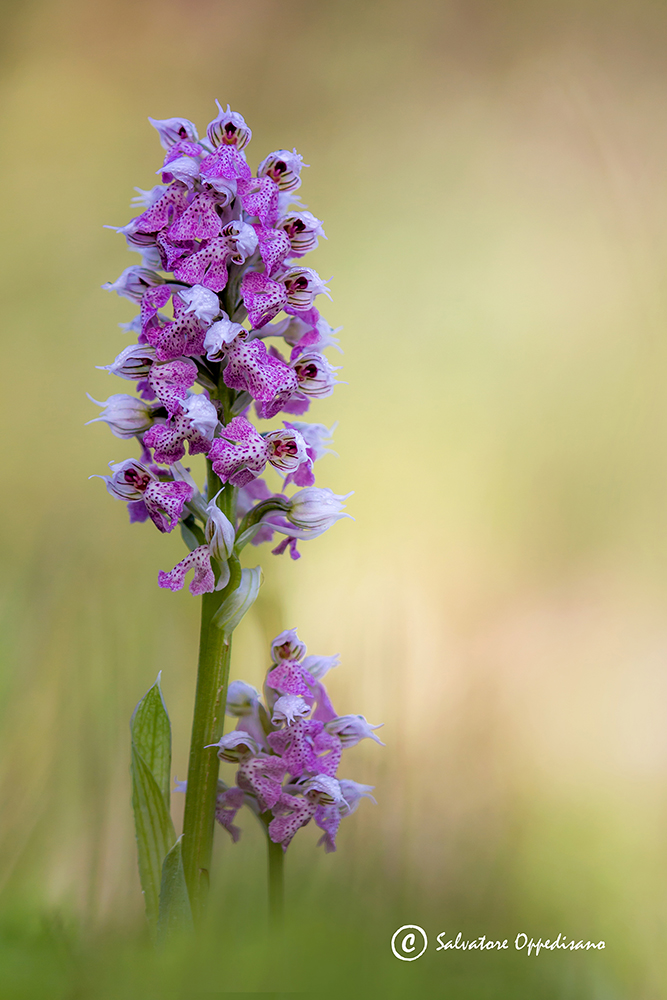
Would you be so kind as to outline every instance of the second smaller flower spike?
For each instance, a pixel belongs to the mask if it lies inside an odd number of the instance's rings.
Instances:
[[[285,850],[298,830],[313,818],[324,834],[318,842],[327,852],[336,850],[336,837],[342,818],[354,813],[362,797],[371,797],[372,786],[337,776],[344,749],[369,736],[379,743],[371,725],[361,716],[336,716],[321,680],[328,670],[337,665],[337,657],[306,656],[306,646],[299,640],[296,629],[286,629],[273,639],[270,652],[272,663],[266,678],[264,703],[258,689],[238,679],[228,686],[227,713],[237,719],[237,728],[214,744],[221,759],[238,764],[236,779],[238,794],[232,796],[227,791],[220,802],[225,811],[218,820],[228,829],[236,814],[241,792],[247,805],[267,823],[269,836]]]

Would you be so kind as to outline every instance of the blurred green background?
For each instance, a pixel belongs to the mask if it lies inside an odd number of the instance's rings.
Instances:
[[[664,944],[667,927],[667,478],[666,333],[667,5],[649,0],[481,0],[328,2],[196,0],[28,0],[2,4],[2,48],[3,320],[2,659],[0,677],[0,996],[20,998],[198,996],[217,991],[361,991],[366,995],[653,1000],[667,996]],[[266,668],[266,644],[281,628],[296,625],[312,653],[343,654],[330,685],[337,709],[384,722],[385,749],[363,745],[348,754],[345,775],[376,786],[377,807],[367,802],[342,826],[338,854],[323,856],[310,827],[290,847],[287,869],[290,918],[283,950],[266,941],[263,844],[250,823],[236,848],[220,832],[210,928],[201,941],[152,956],[144,932],[130,809],[128,719],[159,669],[174,728],[175,774],[185,778],[198,628],[198,600],[157,589],[156,576],[180,559],[181,540],[134,524],[91,475],[135,452],[96,423],[85,391],[100,399],[123,388],[93,365],[109,363],[128,341],[116,324],[133,316],[133,306],[99,289],[137,259],[104,224],[125,224],[134,186],[152,187],[162,151],[145,117],[186,116],[205,129],[217,98],[243,113],[254,132],[250,163],[279,147],[297,147],[309,164],[300,193],[329,236],[311,260],[325,278],[334,275],[327,319],[343,328],[343,386],[311,411],[312,419],[337,426],[334,455],[320,462],[318,483],[353,495],[349,520],[303,549],[299,564],[261,552],[266,580],[260,601],[239,630],[233,673],[258,685]],[[604,952],[436,954],[435,934],[605,939]],[[424,926],[432,948],[413,965],[392,958],[389,937],[405,922]]]

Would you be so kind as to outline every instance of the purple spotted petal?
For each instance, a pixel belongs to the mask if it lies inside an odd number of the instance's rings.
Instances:
[[[289,254],[291,248],[289,239],[283,229],[275,229],[255,224],[254,228],[258,238],[258,244],[261,258],[265,265],[267,274],[272,275]]]
[[[143,500],[128,501],[127,506],[130,523],[143,523],[150,517],[145,502]]]
[[[192,285],[201,284],[215,292],[220,292],[225,288],[228,278],[227,264],[233,255],[225,238],[218,237],[211,240],[197,252],[178,263],[174,270],[174,278]]]
[[[241,833],[240,829],[234,825],[233,821],[238,811],[244,803],[244,793],[242,789],[235,786],[218,792],[216,800],[215,818],[220,825],[229,832],[234,843],[238,841]]]
[[[194,575],[189,588],[193,596],[213,592],[215,585],[215,579],[210,562],[210,554],[207,546],[200,546],[191,552],[169,572],[160,571],[158,575],[158,584],[162,588],[174,591],[182,589],[186,575],[190,569],[194,569]],[[175,483],[180,486],[187,485],[182,483]]]
[[[282,792],[281,782],[285,774],[285,762],[279,758],[262,753],[242,761],[237,776],[237,782],[241,788],[257,796],[261,811],[272,808],[279,799]]]
[[[282,730],[270,733],[267,738],[269,744],[274,751],[281,756],[289,773],[296,777],[300,776],[304,771],[317,772],[317,759],[313,745],[313,737],[322,731],[322,723],[304,719],[299,719],[293,724]]]
[[[319,805],[316,809],[314,816],[316,825],[324,831],[323,836],[318,840],[317,846],[323,845],[326,853],[328,853],[336,851],[336,837],[341,821],[341,814],[340,807],[335,803],[327,805]]]
[[[223,436],[214,440],[209,451],[209,458],[216,473],[223,483],[230,481],[232,485],[243,486],[261,474],[266,465],[268,454],[268,450],[264,440],[251,423],[245,417],[235,417],[223,430]]]
[[[315,751],[317,755],[317,767],[316,769],[318,773],[334,777],[341,759],[343,746],[341,740],[335,735],[324,730],[315,735],[313,742]]]
[[[257,217],[263,226],[274,226],[278,216],[279,190],[277,185],[269,176],[238,181],[237,193],[241,200],[244,209],[248,216]]]
[[[172,183],[152,206],[134,220],[135,227],[138,232],[151,233],[157,233],[175,220],[187,209],[189,194],[186,186],[179,183]]]
[[[231,388],[249,392],[252,397],[260,402],[271,403],[278,398],[279,400],[288,399],[297,387],[296,375],[290,367],[280,360],[269,355],[264,344],[259,340],[247,341],[240,336],[228,348],[228,364],[224,372],[224,383]]]
[[[187,396],[187,390],[193,386],[196,380],[198,372],[194,362],[186,360],[175,360],[164,364],[157,364],[153,365],[148,376],[149,385],[170,416],[180,410],[182,402]]]
[[[317,807],[315,803],[311,802],[307,799],[283,793],[273,809],[274,818],[269,825],[269,836],[274,843],[281,843],[285,851],[298,830],[312,819]]]
[[[274,318],[284,307],[287,303],[287,293],[284,285],[272,279],[266,274],[255,272],[249,272],[244,276],[241,286],[241,292],[245,307],[248,311],[249,319],[253,327],[261,327]]]
[[[210,194],[203,192],[198,194],[187,208],[171,226],[167,232],[167,238],[177,241],[198,239],[207,240],[219,235],[221,227],[221,219],[216,210],[216,202]]]
[[[194,489],[187,483],[181,481],[175,482],[168,482],[152,481],[145,490],[143,498],[150,517],[161,532],[168,533],[175,528],[182,514],[185,503],[189,501],[194,494]]]
[[[244,156],[235,146],[228,144],[221,144],[215,151],[204,158],[201,163],[200,173],[204,181],[214,180],[218,178],[224,178],[230,180],[250,180],[252,175]]]
[[[149,344],[155,347],[157,361],[171,361],[186,356],[203,354],[206,329],[205,325],[194,313],[189,311],[187,305],[181,300],[180,296],[174,296],[173,305],[174,319],[163,325],[147,328],[146,333]]]
[[[306,681],[308,680],[313,684],[315,679],[296,661],[283,660],[268,673],[265,683],[272,688],[286,694],[300,695],[306,697],[311,693]]]

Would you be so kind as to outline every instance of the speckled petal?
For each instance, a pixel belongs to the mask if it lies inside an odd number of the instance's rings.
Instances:
[[[187,397],[187,390],[193,386],[198,374],[196,365],[192,361],[184,360],[174,360],[167,363],[153,365],[148,376],[148,383],[170,416],[179,411],[183,400]]]
[[[272,279],[266,274],[251,272],[245,275],[242,281],[241,290],[243,301],[249,315],[249,319],[253,327],[257,328],[263,326],[275,317],[284,307],[287,303],[287,293],[284,285]]]
[[[245,417],[235,417],[223,430],[223,436],[214,440],[209,451],[209,458],[216,473],[223,483],[231,481],[233,485],[245,485],[251,479],[260,475],[266,465],[268,450],[263,438]],[[243,472],[247,474],[238,475]]]
[[[269,836],[274,843],[281,843],[285,851],[298,830],[312,819],[317,808],[315,804],[304,798],[293,796],[287,793],[283,793],[273,809],[274,818],[269,825]]]
[[[210,555],[207,546],[200,546],[192,551],[169,572],[160,571],[158,575],[158,584],[162,588],[174,591],[182,589],[187,572],[191,569],[195,570],[189,589],[194,596],[212,592],[215,586],[215,578],[210,563]],[[181,483],[176,485],[186,485]]]
[[[209,194],[202,192],[197,195],[187,208],[170,227],[167,233],[168,238],[175,241],[198,239],[207,240],[219,235],[221,227],[221,219],[216,210],[216,202]]]
[[[168,482],[152,481],[146,489],[143,498],[150,517],[161,532],[168,533],[175,528],[182,514],[185,503],[189,501],[194,494],[193,488],[187,483],[181,481],[175,482]]]

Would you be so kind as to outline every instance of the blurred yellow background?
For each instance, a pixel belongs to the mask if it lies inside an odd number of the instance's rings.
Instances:
[[[388,941],[396,925],[416,922],[436,931],[606,939],[605,953],[549,957],[549,984],[526,996],[659,998],[667,991],[663,954],[667,912],[667,480],[666,329],[667,6],[654,2],[489,0],[336,2],[192,0],[34,0],[3,4],[2,56],[3,316],[2,667],[0,675],[0,909],[15,930],[58,914],[99,935],[142,923],[130,806],[128,720],[159,669],[174,729],[175,774],[185,777],[196,658],[198,600],[157,589],[157,573],[180,559],[181,539],[134,524],[91,475],[137,451],[96,423],[85,391],[100,399],[125,388],[101,371],[129,341],[116,324],[131,319],[133,306],[99,289],[138,259],[105,224],[125,224],[134,187],[151,188],[163,154],[146,117],[190,117],[203,131],[219,100],[242,113],[252,128],[251,166],[276,147],[296,147],[309,165],[300,194],[329,237],[308,262],[333,282],[325,316],[342,330],[344,384],[308,418],[337,426],[335,451],[318,465],[318,485],[354,492],[348,520],[303,548],[298,564],[258,549],[266,580],[260,601],[239,630],[232,675],[260,684],[272,635],[296,624],[311,653],[343,654],[329,685],[337,708],[382,722],[386,749],[364,745],[348,754],[345,775],[376,786],[377,807],[367,802],[342,827],[337,855],[323,856],[310,829],[297,838],[288,858],[291,899],[326,928],[328,899],[350,920],[371,912],[366,960],[409,986],[411,970],[390,957]],[[219,835],[220,895],[228,877],[251,880],[254,919],[263,922],[261,841],[251,829],[236,848]],[[459,997],[478,974],[498,984],[505,974],[500,956],[460,962]],[[28,946],[6,974],[29,997]],[[343,960],[325,934],[320,962]],[[423,961],[442,979],[445,959],[429,953]]]

